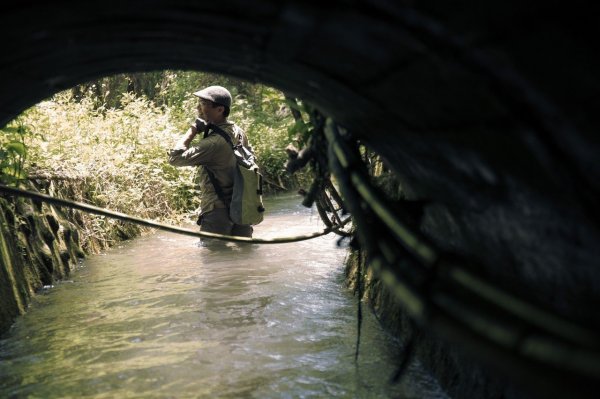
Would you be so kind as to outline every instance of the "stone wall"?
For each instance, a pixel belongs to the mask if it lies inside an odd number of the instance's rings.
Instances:
[[[393,295],[376,276],[371,268],[363,264],[361,268],[363,272],[363,282],[364,288],[362,300],[373,311],[384,327],[393,335],[401,340],[406,348],[410,336],[414,338],[414,349],[412,361],[417,358],[424,366],[438,381],[443,390],[452,398],[507,398],[518,399],[531,397],[513,386],[510,381],[489,370],[466,356],[459,350],[439,336],[434,335],[424,329],[418,327],[411,321]],[[358,257],[355,251],[347,258],[346,269],[346,285],[356,293],[358,278]],[[402,363],[400,357],[397,364]]]
[[[65,278],[77,265],[80,258],[85,256],[80,246],[78,232],[75,225],[67,219],[64,213],[58,208],[26,199],[17,199],[0,196],[0,333],[6,331],[17,316],[24,313],[33,295],[45,285],[50,285],[56,280]],[[32,184],[28,189],[35,189]]]
[[[460,254],[481,264],[481,271],[492,280],[527,294],[562,316],[599,327],[597,307],[600,278],[598,271],[600,211],[599,114],[600,93],[597,13],[592,4],[547,2],[541,6],[527,2],[364,1],[301,2],[293,0],[254,0],[252,7],[239,0],[215,3],[163,0],[150,3],[137,0],[121,2],[117,19],[112,4],[99,7],[83,2],[56,1],[51,4],[11,1],[0,14],[1,51],[11,59],[0,67],[0,124],[9,121],[32,104],[60,90],[110,73],[165,69],[195,69],[225,73],[247,80],[261,81],[311,103],[357,134],[357,138],[384,158],[400,179],[407,199],[429,202],[420,230],[442,251]],[[493,397],[493,385],[480,383],[478,368],[457,361],[452,348],[436,340],[421,355],[449,363],[444,374],[452,387],[472,385],[473,397]]]
[[[597,244],[598,233],[572,209],[558,207],[548,198],[537,195],[525,187],[506,187],[502,195],[493,200],[487,198],[484,191],[471,195],[454,196],[456,192],[440,170],[429,175],[447,188],[438,199],[426,187],[429,179],[418,180],[409,175],[410,168],[401,173],[394,173],[392,180],[379,184],[388,197],[396,200],[421,201],[425,204],[413,227],[426,237],[442,254],[458,254],[477,262],[477,272],[498,287],[562,318],[593,329],[599,325],[598,313],[594,311],[600,284],[596,266],[600,253]],[[430,330],[431,326],[419,326],[411,321],[399,302],[370,267],[363,265],[364,302],[370,305],[384,325],[396,336],[405,341],[414,336],[417,357],[437,378],[452,398],[502,398],[509,399],[534,398],[540,388],[537,383],[518,376],[516,370],[508,372],[495,364],[498,359],[477,353],[463,341],[451,340],[442,334]],[[351,289],[356,290],[358,274],[358,258],[356,253],[347,260],[346,281]],[[545,392],[538,397],[566,397],[563,392],[556,394]],[[587,392],[568,392],[573,397],[588,397]],[[567,377],[558,373],[557,377],[566,385]]]

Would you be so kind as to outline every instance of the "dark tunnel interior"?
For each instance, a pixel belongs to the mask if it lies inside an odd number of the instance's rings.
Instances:
[[[485,280],[543,309],[540,324],[555,326],[559,334],[543,344],[569,349],[551,356],[527,357],[545,349],[528,339],[544,332],[517,325],[515,343],[492,347],[447,319],[437,301],[420,322],[442,339],[460,344],[479,361],[490,363],[512,379],[525,374],[536,390],[546,384],[549,393],[564,386],[581,388],[580,395],[587,398],[600,384],[600,270],[600,210],[600,134],[600,45],[598,41],[597,5],[579,3],[496,1],[492,2],[392,1],[385,0],[312,2],[287,0],[155,1],[128,1],[95,3],[64,1],[7,2],[3,4],[0,19],[2,61],[0,65],[0,125],[4,125],[25,109],[55,93],[91,79],[116,73],[176,69],[203,70],[267,84],[313,104],[351,137],[350,144],[362,142],[380,154],[398,176],[406,201],[426,201],[427,205],[417,233],[447,262],[432,263],[445,281],[466,281],[473,274],[482,278],[477,286],[510,308],[513,303],[499,291],[486,291]],[[428,289],[431,297],[453,289],[452,283],[433,283]],[[350,166],[338,165],[336,176],[352,187]],[[466,265],[464,269],[452,268],[455,263]]]

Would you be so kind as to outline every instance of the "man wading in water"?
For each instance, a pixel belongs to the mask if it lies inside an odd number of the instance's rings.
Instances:
[[[222,137],[213,131],[213,124],[229,135],[234,145],[240,142],[245,146],[249,147],[247,138],[243,130],[233,123],[227,120],[230,110],[232,99],[230,92],[222,86],[211,86],[192,94],[199,97],[198,112],[199,117],[169,153],[169,164],[176,166],[199,166],[200,202],[201,211],[198,222],[201,231],[235,236],[252,237],[253,227],[249,225],[239,225],[232,222],[229,216],[229,205],[231,201],[233,189],[233,173],[236,166],[236,160],[230,144]],[[204,137],[196,146],[190,147],[190,143],[198,133],[203,133]],[[207,239],[202,239],[203,246],[207,244]]]

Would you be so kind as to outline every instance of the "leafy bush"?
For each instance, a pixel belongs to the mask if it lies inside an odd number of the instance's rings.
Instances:
[[[0,182],[7,184],[16,184],[18,181],[27,177],[26,171],[24,168],[24,164],[27,158],[27,151],[26,138],[31,134],[21,122],[17,120],[10,125],[0,130]]]
[[[167,112],[145,99],[126,93],[122,99],[122,108],[98,109],[90,98],[75,102],[70,92],[63,92],[31,108],[21,115],[20,121],[38,134],[31,137],[28,146],[30,176],[34,178],[41,173],[50,176],[58,191],[68,191],[70,198],[145,218],[178,222],[185,216],[184,211],[192,209],[197,205],[191,181],[192,169],[177,169],[166,163],[166,150],[178,137]],[[137,226],[87,214],[79,214],[83,249],[93,252],[125,238],[134,236],[140,232]]]
[[[230,119],[245,129],[259,158],[266,178],[278,185],[292,188],[295,183],[283,169],[286,158],[284,149],[290,139],[288,130],[293,122],[282,93],[264,86],[220,78],[214,81],[211,76],[194,72],[165,72],[163,81],[153,100],[131,92],[122,93],[117,101],[107,88],[119,87],[119,76],[96,82],[106,93],[94,88],[94,84],[59,93],[26,111],[1,133],[2,179],[6,182],[25,178],[24,168],[29,168],[32,176],[42,173],[65,179],[84,181],[86,186],[74,191],[79,199],[115,210],[148,218],[179,221],[198,206],[198,194],[194,185],[195,168],[175,168],[166,163],[166,151],[176,142],[196,116],[197,99],[189,94],[204,85],[219,84],[230,86],[234,101]],[[97,219],[92,225],[102,229]],[[99,231],[90,231],[90,236],[97,235]],[[203,83],[191,87],[193,81]],[[108,98],[114,106],[108,106]]]
[[[217,75],[187,71],[163,71],[146,74],[116,75],[85,84],[57,94],[29,109],[0,132],[0,179],[5,183],[15,183],[29,174],[32,179],[44,174],[51,177],[52,184],[73,199],[141,217],[179,223],[198,207],[198,193],[194,183],[196,168],[176,168],[168,165],[166,152],[187,129],[196,116],[197,98],[191,94],[202,87],[218,84],[229,88],[234,99],[230,119],[245,130],[258,157],[267,182],[266,191],[271,187],[292,189],[299,184],[298,176],[290,177],[283,167],[287,159],[285,148],[299,133],[283,94],[274,88]],[[105,240],[105,244],[139,233],[137,227],[95,216],[79,214],[84,246],[87,237]]]
[[[284,94],[273,88],[220,75],[193,71],[168,71],[139,74],[125,74],[108,77],[79,86],[71,90],[72,98],[77,102],[88,102],[92,110],[121,109],[126,106],[128,99],[132,96],[146,98],[165,113],[169,117],[174,130],[183,134],[196,115],[197,98],[192,95],[193,92],[210,85],[222,85],[229,89],[233,97],[232,112],[229,118],[245,130],[260,160],[267,181],[273,181],[278,185],[291,188],[298,183],[283,170],[286,159],[285,148],[290,140],[289,127],[294,125],[294,121],[286,104]]]

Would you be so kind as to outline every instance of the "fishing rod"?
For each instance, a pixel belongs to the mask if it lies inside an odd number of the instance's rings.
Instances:
[[[22,189],[0,184],[0,192],[16,197],[22,197],[58,206],[70,208],[135,224],[183,235],[202,238],[208,238],[231,242],[255,244],[279,244],[297,242],[312,239],[326,235],[332,232],[340,232],[343,227],[351,221],[351,216],[347,217],[339,223],[333,224],[320,231],[314,232],[309,234],[274,238],[270,239],[262,238],[254,238],[224,235],[215,233],[197,231],[180,227],[165,224],[154,221],[133,216],[84,203],[54,197],[46,194]]]

